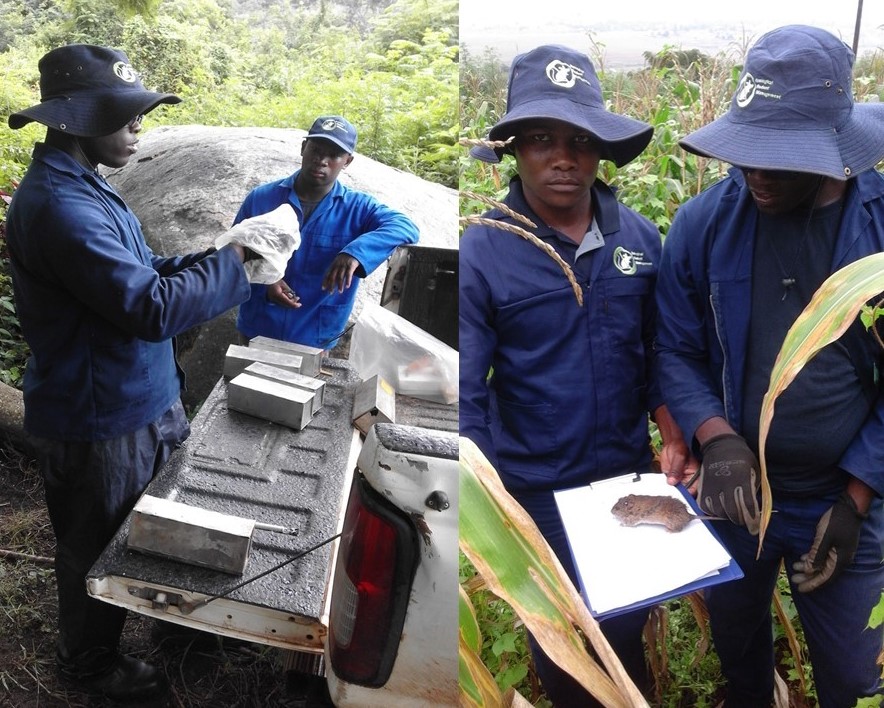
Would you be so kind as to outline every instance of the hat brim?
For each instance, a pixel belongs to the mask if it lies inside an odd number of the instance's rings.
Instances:
[[[12,129],[18,129],[33,121],[78,137],[98,137],[111,134],[123,127],[136,116],[148,113],[162,103],[177,104],[182,100],[174,94],[160,93],[144,90],[116,91],[103,90],[99,91],[81,91],[65,96],[54,97],[9,116],[8,123]]]
[[[884,104],[855,104],[845,125],[837,130],[798,130],[776,129],[734,121],[730,113],[724,115],[680,140],[681,147],[697,155],[717,159],[736,166],[765,170],[784,170],[811,173],[844,180],[875,167],[884,157]]]
[[[500,163],[502,152],[500,156],[496,150],[486,145],[474,145],[469,152],[470,156],[481,161],[491,164],[495,164]]]
[[[652,126],[630,117],[614,113],[602,108],[579,104],[567,99],[553,100],[545,99],[525,102],[505,114],[491,130],[488,137],[492,140],[505,140],[512,136],[515,124],[529,119],[555,119],[571,124],[589,132],[599,143],[601,158],[613,161],[618,167],[628,163],[640,154],[648,145],[653,134]]]

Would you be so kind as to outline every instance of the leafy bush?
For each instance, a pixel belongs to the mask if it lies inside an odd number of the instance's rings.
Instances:
[[[9,271],[5,234],[5,214],[11,197],[9,193],[0,190],[0,382],[17,388],[21,387],[24,370],[24,365],[28,355],[28,349],[22,338],[13,300],[11,278]]]
[[[50,0],[0,23],[0,43],[6,33],[14,37],[1,56],[9,69],[0,80],[0,102],[10,111],[39,101],[37,60],[48,48],[71,42],[86,42],[123,47],[151,89],[178,93],[186,102],[170,111],[161,108],[152,115],[151,125],[193,123],[210,125],[308,127],[319,113],[343,113],[361,130],[359,152],[392,166],[456,188],[459,151],[456,142],[458,56],[457,39],[457,3],[452,0],[433,3],[426,0],[385,0],[364,5],[354,14],[349,4],[320,3],[311,7],[280,3],[265,8],[277,21],[271,23],[259,13],[239,16],[214,0]],[[45,20],[31,36],[14,34],[31,26],[36,17]],[[28,154],[12,153],[9,160],[25,165]]]
[[[124,49],[150,89],[177,93],[185,102],[174,107],[162,106],[152,112],[147,126],[189,124],[306,128],[322,113],[345,114],[360,130],[359,152],[401,170],[455,188],[460,155],[456,140],[458,58],[456,1],[378,0],[356,4],[273,2],[233,13],[237,3],[193,0],[0,0],[0,52],[5,70],[0,79],[0,188],[8,195],[25,172],[34,142],[42,137],[44,129],[36,124],[14,132],[6,125],[7,114],[39,101],[38,60],[51,47],[76,42],[103,44]],[[0,257],[0,381],[18,385],[28,351],[20,340],[6,264]],[[5,217],[5,203],[0,210],[0,228]]]

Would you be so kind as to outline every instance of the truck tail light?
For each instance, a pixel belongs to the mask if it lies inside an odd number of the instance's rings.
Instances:
[[[329,625],[329,649],[331,668],[341,680],[359,685],[377,687],[384,685],[390,676],[397,654],[413,581],[420,556],[419,540],[416,528],[410,517],[377,493],[357,470],[352,485],[345,518],[332,591]]]

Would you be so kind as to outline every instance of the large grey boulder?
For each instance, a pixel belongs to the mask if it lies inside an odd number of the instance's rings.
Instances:
[[[31,442],[24,430],[23,423],[24,411],[22,391],[0,381],[0,442],[7,444],[32,457],[35,452]]]
[[[291,129],[180,126],[156,128],[142,134],[138,152],[125,168],[105,172],[108,181],[117,189],[141,221],[145,237],[156,254],[171,255],[202,250],[212,245],[216,237],[229,228],[244,197],[256,185],[292,174],[300,165],[300,147],[305,131]],[[346,186],[372,194],[382,202],[407,214],[420,228],[420,245],[450,248],[457,248],[457,192],[392,168],[359,154],[339,178]],[[178,356],[187,376],[187,391],[182,398],[189,410],[201,404],[221,374],[227,345],[236,341],[235,310],[179,336]],[[379,302],[386,268],[381,267],[361,284],[353,316],[357,317],[366,301]]]

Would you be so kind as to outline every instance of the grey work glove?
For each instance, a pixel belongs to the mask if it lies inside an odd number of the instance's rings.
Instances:
[[[711,438],[701,447],[702,461],[699,474],[697,500],[700,507],[706,514],[728,519],[735,524],[746,527],[753,536],[759,533],[761,515],[757,495],[760,486],[759,475],[759,465],[756,457],[741,436],[734,434],[725,434]]]
[[[817,525],[814,539],[809,552],[802,555],[800,560],[793,564],[794,573],[790,579],[800,592],[811,592],[837,576],[842,570],[852,562],[858,544],[861,525],[868,515],[859,512],[853,499],[847,492],[843,492],[833,506],[823,514]]]

